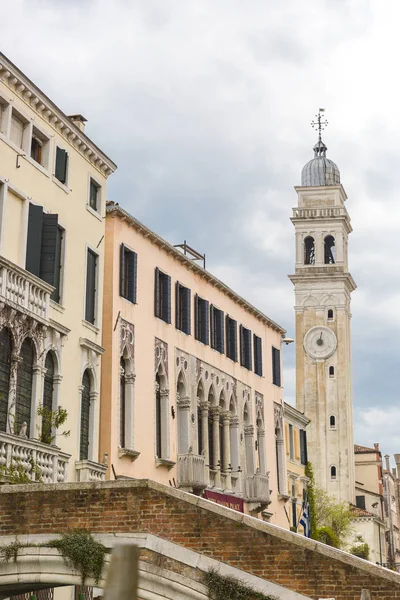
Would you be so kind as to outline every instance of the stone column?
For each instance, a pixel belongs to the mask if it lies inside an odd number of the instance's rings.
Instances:
[[[11,358],[10,376],[9,387],[8,405],[7,424],[7,432],[14,434],[19,434],[15,429],[15,421],[16,399],[17,379],[18,365],[22,362],[22,358],[16,353],[12,353]]]
[[[278,472],[277,474],[279,487],[278,491],[280,494],[287,495],[287,480],[285,466],[285,454],[284,439],[282,435],[276,437],[277,466]]]
[[[314,237],[315,241],[315,265],[322,266],[324,263],[324,245],[323,236],[322,232],[316,232]]]
[[[43,392],[44,380],[46,372],[45,368],[38,364],[33,365],[32,393],[31,400],[31,414],[30,431],[27,433],[30,438],[39,438],[41,433],[41,421],[38,417],[37,412],[40,403],[42,403],[43,397]]]
[[[88,459],[98,463],[98,426],[97,428],[98,420],[98,405],[97,401],[98,397],[98,391],[90,391],[90,402],[89,425],[89,448]]]
[[[209,402],[204,402],[200,404],[201,413],[202,429],[202,446],[206,465],[210,465],[209,447],[208,428],[208,416],[209,412],[210,404]]]
[[[259,466],[261,475],[266,475],[267,471],[266,455],[266,451],[265,428],[259,428],[257,434],[258,449],[259,461]]]
[[[190,444],[189,439],[190,414],[191,404],[190,397],[186,396],[177,398],[178,422],[178,454],[187,454]]]
[[[225,486],[227,490],[231,490],[231,463],[230,440],[230,427],[231,415],[228,411],[222,414],[223,420],[223,451],[224,463],[221,467],[221,471],[225,472]]]
[[[246,475],[248,476],[253,475],[255,471],[254,456],[254,425],[246,425],[244,429],[245,435],[245,444],[246,466]]]
[[[165,388],[160,390],[161,420],[161,454],[161,458],[169,459],[170,452],[169,451],[169,417],[170,419],[169,410],[169,388]]]
[[[215,478],[215,487],[220,488],[220,466],[218,466],[219,459],[220,455],[220,450],[219,427],[219,421],[220,411],[219,407],[214,407],[211,412],[212,416],[213,432],[213,450],[214,456],[210,458],[210,463],[212,466],[214,471],[216,471]]]
[[[126,449],[134,450],[134,394],[135,374],[132,373],[128,374],[125,373],[125,443]]]

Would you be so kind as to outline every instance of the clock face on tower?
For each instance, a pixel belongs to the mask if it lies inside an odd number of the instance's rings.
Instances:
[[[309,356],[314,359],[327,359],[335,352],[337,345],[337,339],[335,333],[327,327],[321,326],[317,326],[310,329],[306,334],[304,338],[304,349]]]

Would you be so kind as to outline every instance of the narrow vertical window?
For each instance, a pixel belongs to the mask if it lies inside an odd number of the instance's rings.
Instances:
[[[302,465],[307,465],[308,460],[307,447],[307,442],[306,431],[301,429],[300,432],[300,461]]]
[[[120,296],[128,300],[133,303],[137,303],[137,253],[136,253],[128,248],[123,244],[121,244],[120,249]]]
[[[155,271],[155,316],[169,324],[171,323],[171,277],[156,268]]]
[[[252,356],[251,331],[240,324],[240,343],[241,361],[241,365],[250,371],[252,368]]]
[[[335,373],[334,367],[332,366],[330,366],[329,369],[329,377],[332,377],[330,378],[334,377]]]
[[[224,315],[223,311],[212,305],[210,307],[210,333],[211,347],[221,353],[225,352],[224,351]]]
[[[97,279],[98,257],[99,256],[89,249],[87,251],[87,260],[86,283],[86,291],[85,314],[85,320],[93,324],[96,322],[96,311]]]
[[[49,418],[53,409],[54,376],[55,367],[54,366],[54,359],[51,351],[46,354],[45,366],[45,370],[43,398],[43,408],[47,414],[42,416],[42,431],[41,440],[45,443],[51,444],[52,440],[51,420]]]
[[[253,338],[254,354],[254,372],[261,377],[263,375],[262,362],[262,338],[254,334]]]
[[[89,442],[90,420],[90,404],[91,384],[89,371],[86,369],[83,375],[82,382],[81,412],[80,433],[80,460],[88,460],[89,456]]]
[[[281,369],[280,350],[274,347],[272,347],[272,368],[273,380],[273,384],[278,386],[279,388],[281,385]]]
[[[11,360],[11,352],[12,348],[11,335],[9,329],[3,328],[0,333],[0,431],[6,432],[7,426],[8,400],[10,386]]]
[[[330,418],[330,427],[331,429],[335,429],[336,427],[336,417],[333,415],[331,415]]]
[[[27,123],[21,115],[17,113],[12,109],[11,124],[10,138],[11,142],[15,144],[18,148],[23,149],[24,145],[24,140]]]
[[[237,347],[237,321],[233,319],[228,315],[226,317],[226,355],[233,361],[237,362],[238,358]]]
[[[89,205],[91,209],[97,212],[100,212],[100,199],[101,187],[91,178],[90,177],[89,192]]]
[[[209,345],[209,302],[196,294],[195,299],[195,338],[204,344]]]
[[[209,410],[208,419],[208,441],[209,445],[208,449],[209,455],[209,468],[213,470],[217,467],[214,455],[214,449],[213,426],[213,421],[211,412]]]
[[[32,397],[33,372],[34,356],[34,347],[31,339],[26,338],[21,346],[20,357],[20,361],[18,367],[16,393],[14,433],[19,434],[21,430],[25,430],[26,434],[29,438],[30,432]]]
[[[66,151],[58,147],[56,149],[55,176],[62,184],[66,184],[67,180],[68,155]]]
[[[335,264],[336,260],[336,255],[335,240],[333,236],[329,235],[325,237],[324,244],[324,263],[327,264]]]
[[[289,457],[292,461],[294,458],[294,434],[293,425],[291,424],[289,424]]]
[[[333,320],[334,318],[334,314],[333,309],[328,309],[327,314],[327,319],[329,320]]]
[[[331,479],[336,479],[337,477],[337,471],[336,466],[331,466],[330,471]]]
[[[176,328],[181,331],[190,336],[191,330],[191,290],[178,282],[176,282]]]
[[[126,433],[125,435],[126,427],[126,382],[125,378],[126,370],[126,366],[125,361],[123,357],[121,357],[120,362],[120,445],[123,450],[126,446]]]
[[[202,413],[201,408],[199,405],[197,408],[197,435],[198,451],[198,455],[202,455],[204,450],[203,447],[203,434]]]
[[[49,151],[49,138],[43,135],[40,131],[33,127],[32,133],[30,153],[31,158],[36,162],[42,166],[46,168],[48,167]]]
[[[156,431],[156,454],[157,458],[162,458],[162,432],[161,409],[161,402],[160,379],[158,373],[156,376],[156,404],[155,409]]]
[[[313,237],[309,236],[305,238],[304,243],[304,264],[307,265],[314,265],[315,263],[315,242]]]

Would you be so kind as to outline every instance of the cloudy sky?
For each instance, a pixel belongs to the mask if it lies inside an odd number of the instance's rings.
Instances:
[[[352,297],[353,373],[356,442],[367,446],[379,441],[384,452],[400,452],[400,412],[398,376],[400,349],[400,283],[399,279],[400,235],[400,134],[399,35],[400,3],[396,0],[281,0],[69,0],[0,0],[1,13],[7,17],[1,35],[1,50],[68,114],[81,113],[88,117],[87,133],[120,167],[109,183],[109,196],[172,243],[186,241],[207,255],[207,268],[294,334],[293,288],[286,275],[294,270],[294,231],[289,219],[298,198],[292,186],[299,184],[301,168],[311,157],[316,137],[309,124],[320,106],[325,107],[329,124],[324,137],[329,155],[339,166],[354,230],[350,240],[350,270],[359,287]],[[285,348],[285,399],[294,404],[294,345]]]

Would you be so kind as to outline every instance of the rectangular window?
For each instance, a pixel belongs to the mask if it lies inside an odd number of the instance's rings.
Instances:
[[[224,351],[224,312],[212,305],[210,307],[210,343],[211,347],[221,353],[225,352]]]
[[[307,440],[306,431],[301,429],[300,430],[300,460],[302,465],[307,465],[308,460],[307,447]]]
[[[91,178],[90,177],[89,196],[89,204],[90,208],[97,212],[100,212],[100,203],[101,187]]]
[[[64,150],[56,146],[56,153],[55,172],[55,176],[62,184],[66,184],[67,180],[68,158],[68,153]]]
[[[49,139],[45,136],[37,129],[33,127],[31,142],[30,155],[33,160],[39,164],[46,168],[48,167]]]
[[[10,108],[8,103],[1,97],[0,98],[0,132],[5,135],[7,135],[8,125],[8,117]]]
[[[240,343],[241,361],[241,365],[245,367],[246,369],[251,370],[252,368],[252,354],[251,335],[251,330],[248,329],[241,325],[240,326]]]
[[[294,458],[294,436],[293,425],[291,424],[289,424],[289,457],[292,461]]]
[[[26,257],[26,270],[36,275],[46,282],[56,288],[50,297],[56,302],[60,302],[61,279],[62,275],[63,247],[64,230],[58,225],[58,214],[48,214],[43,212],[43,207],[37,205],[29,204],[29,210],[27,240]]]
[[[356,506],[361,509],[365,510],[366,509],[365,500],[365,496],[363,495],[359,495],[361,496],[356,496]]]
[[[23,149],[24,144],[24,140],[27,124],[22,117],[13,110],[11,117],[11,123],[10,138],[11,142],[15,144],[18,148]]]
[[[281,371],[280,354],[280,350],[274,347],[272,347],[272,364],[273,384],[280,387],[281,385]]]
[[[96,307],[97,283],[98,255],[89,248],[87,251],[86,286],[85,316],[85,320],[93,324],[96,322]]]
[[[177,282],[176,283],[176,328],[181,331],[189,335],[190,335],[191,331],[191,290]]]
[[[237,362],[238,358],[237,353],[237,321],[233,319],[228,315],[226,317],[226,355],[233,361]]]
[[[171,323],[171,277],[156,268],[155,271],[155,316],[169,324]]]
[[[137,303],[137,253],[133,252],[123,244],[121,244],[120,249],[120,296],[133,303]]]
[[[195,338],[204,344],[209,345],[209,302],[195,294]]]
[[[254,334],[253,338],[254,352],[254,372],[261,377],[263,375],[262,362],[262,338]]]

